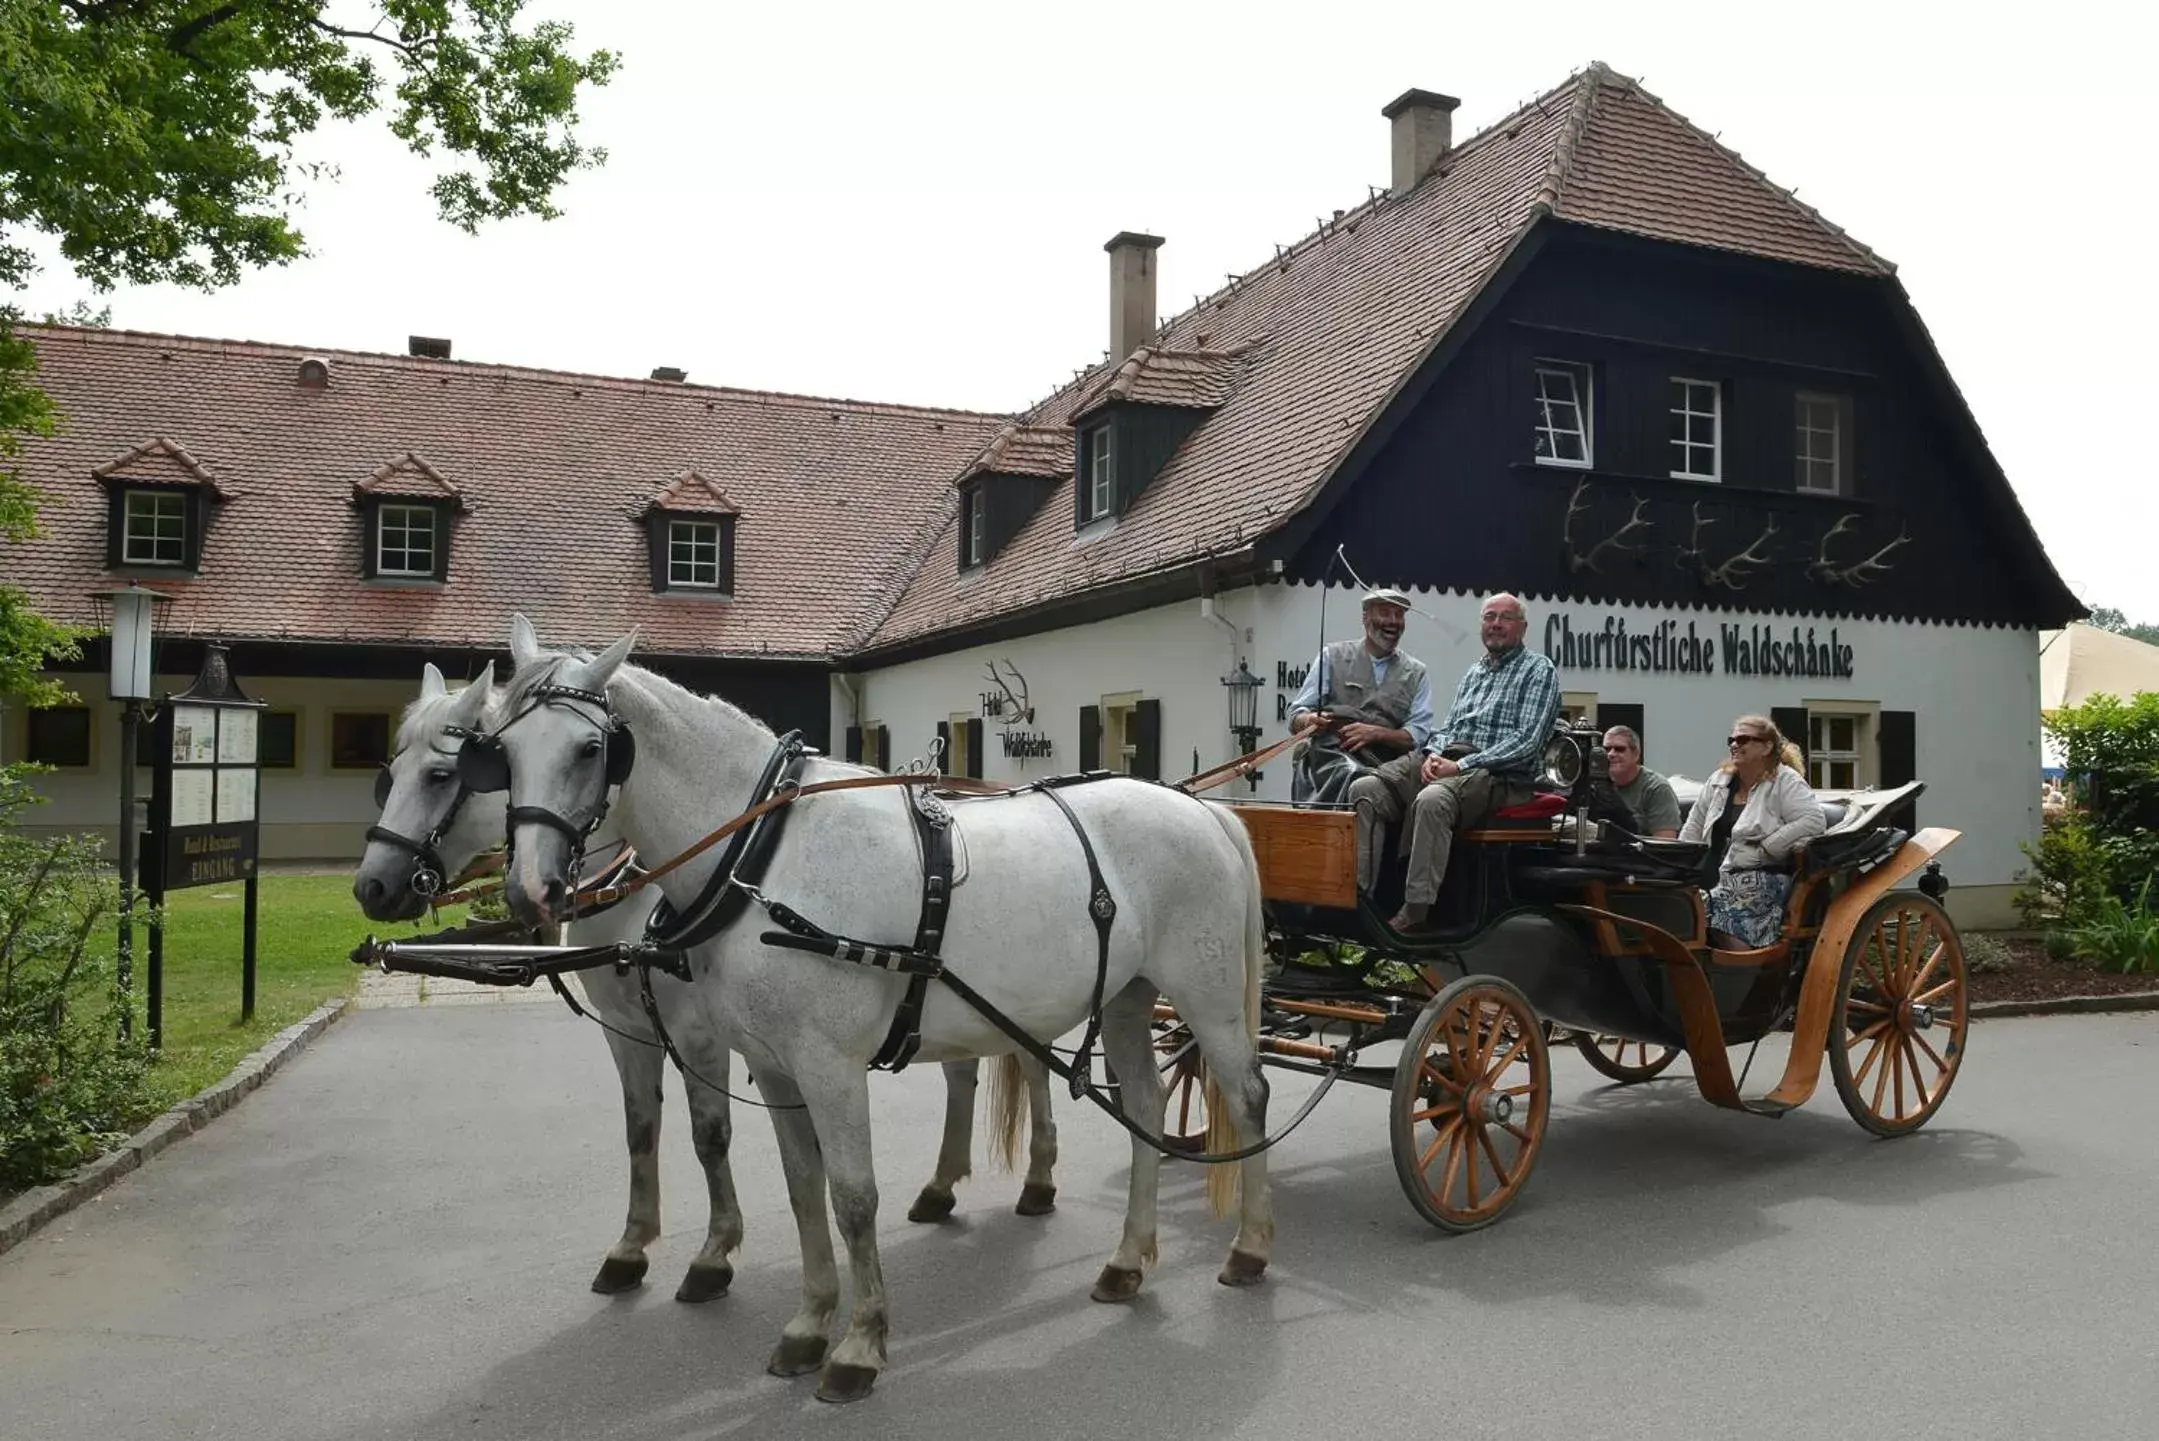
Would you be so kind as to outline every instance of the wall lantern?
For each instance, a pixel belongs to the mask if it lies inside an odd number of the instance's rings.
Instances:
[[[1256,750],[1262,732],[1257,720],[1259,693],[1265,682],[1249,670],[1241,657],[1236,671],[1220,679],[1227,692],[1229,728],[1234,740],[1234,755],[1243,756]],[[1263,777],[1261,771],[1247,771],[1248,785],[1253,792]]]

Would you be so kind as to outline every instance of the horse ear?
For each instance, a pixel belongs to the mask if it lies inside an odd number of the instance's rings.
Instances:
[[[455,701],[455,724],[469,728],[477,725],[490,699],[493,687],[493,663],[491,659],[479,675],[457,694]]]
[[[433,700],[445,694],[447,690],[446,680],[443,674],[432,662],[424,664],[420,698],[424,701]]]
[[[534,627],[522,613],[513,613],[510,640],[513,665],[521,670],[541,659],[542,652]]]
[[[635,629],[620,639],[582,668],[581,680],[585,687],[594,690],[603,690],[626,659],[634,645],[638,633]]]

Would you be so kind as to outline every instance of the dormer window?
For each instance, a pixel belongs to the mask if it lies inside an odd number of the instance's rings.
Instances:
[[[1115,462],[1112,426],[1105,423],[1088,431],[1085,435],[1087,491],[1085,520],[1098,520],[1113,514],[1115,493],[1114,484]]]
[[[738,511],[724,493],[697,471],[683,471],[649,500],[641,518],[646,530],[651,585],[654,593],[723,600],[732,598],[735,590],[735,558]]]
[[[447,583],[453,517],[471,508],[460,489],[421,458],[409,452],[379,468],[354,488],[354,502],[361,514],[363,578],[393,587]]]
[[[205,533],[214,502],[224,500],[224,492],[207,470],[180,446],[159,437],[91,472],[108,493],[106,567],[117,570],[137,569],[192,575],[200,568]]]

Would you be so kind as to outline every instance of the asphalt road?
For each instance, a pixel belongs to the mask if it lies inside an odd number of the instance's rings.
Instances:
[[[1196,1168],[1166,1172],[1162,1261],[1134,1306],[1105,1308],[1085,1295],[1117,1232],[1128,1149],[1110,1123],[1064,1101],[1060,1209],[1041,1221],[1010,1214],[1018,1181],[983,1166],[950,1226],[912,1227],[902,1215],[933,1154],[942,1083],[928,1067],[875,1083],[893,1362],[869,1402],[833,1409],[760,1368],[799,1290],[794,1246],[768,1125],[738,1111],[737,1173],[750,1228],[733,1295],[699,1308],[670,1299],[703,1229],[703,1192],[675,1094],[662,1143],[666,1226],[646,1289],[615,1299],[585,1289],[621,1221],[624,1185],[613,1073],[596,1033],[557,1008],[492,1006],[368,1012],[349,1017],[238,1109],[0,1259],[0,1438],[543,1438],[1440,1436],[1689,1437],[2140,1437],[2158,1435],[2159,1015],[1984,1022],[1948,1106],[1919,1137],[1879,1143],[1846,1119],[1830,1091],[1776,1123],[1711,1110],[1684,1076],[1621,1091],[1563,1056],[1547,1148],[1522,1203],[1495,1229],[1450,1239],[1415,1219],[1391,1172],[1380,1094],[1341,1087],[1276,1155],[1281,1240],[1267,1285],[1235,1292],[1213,1282],[1231,1227],[1208,1216]],[[1303,1082],[1285,1076],[1275,1106],[1286,1117]]]

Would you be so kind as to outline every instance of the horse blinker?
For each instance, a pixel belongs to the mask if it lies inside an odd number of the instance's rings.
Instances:
[[[465,740],[458,753],[457,765],[458,779],[467,790],[478,793],[490,793],[508,790],[509,784],[509,769],[506,754],[500,741],[492,737],[472,736]]]

